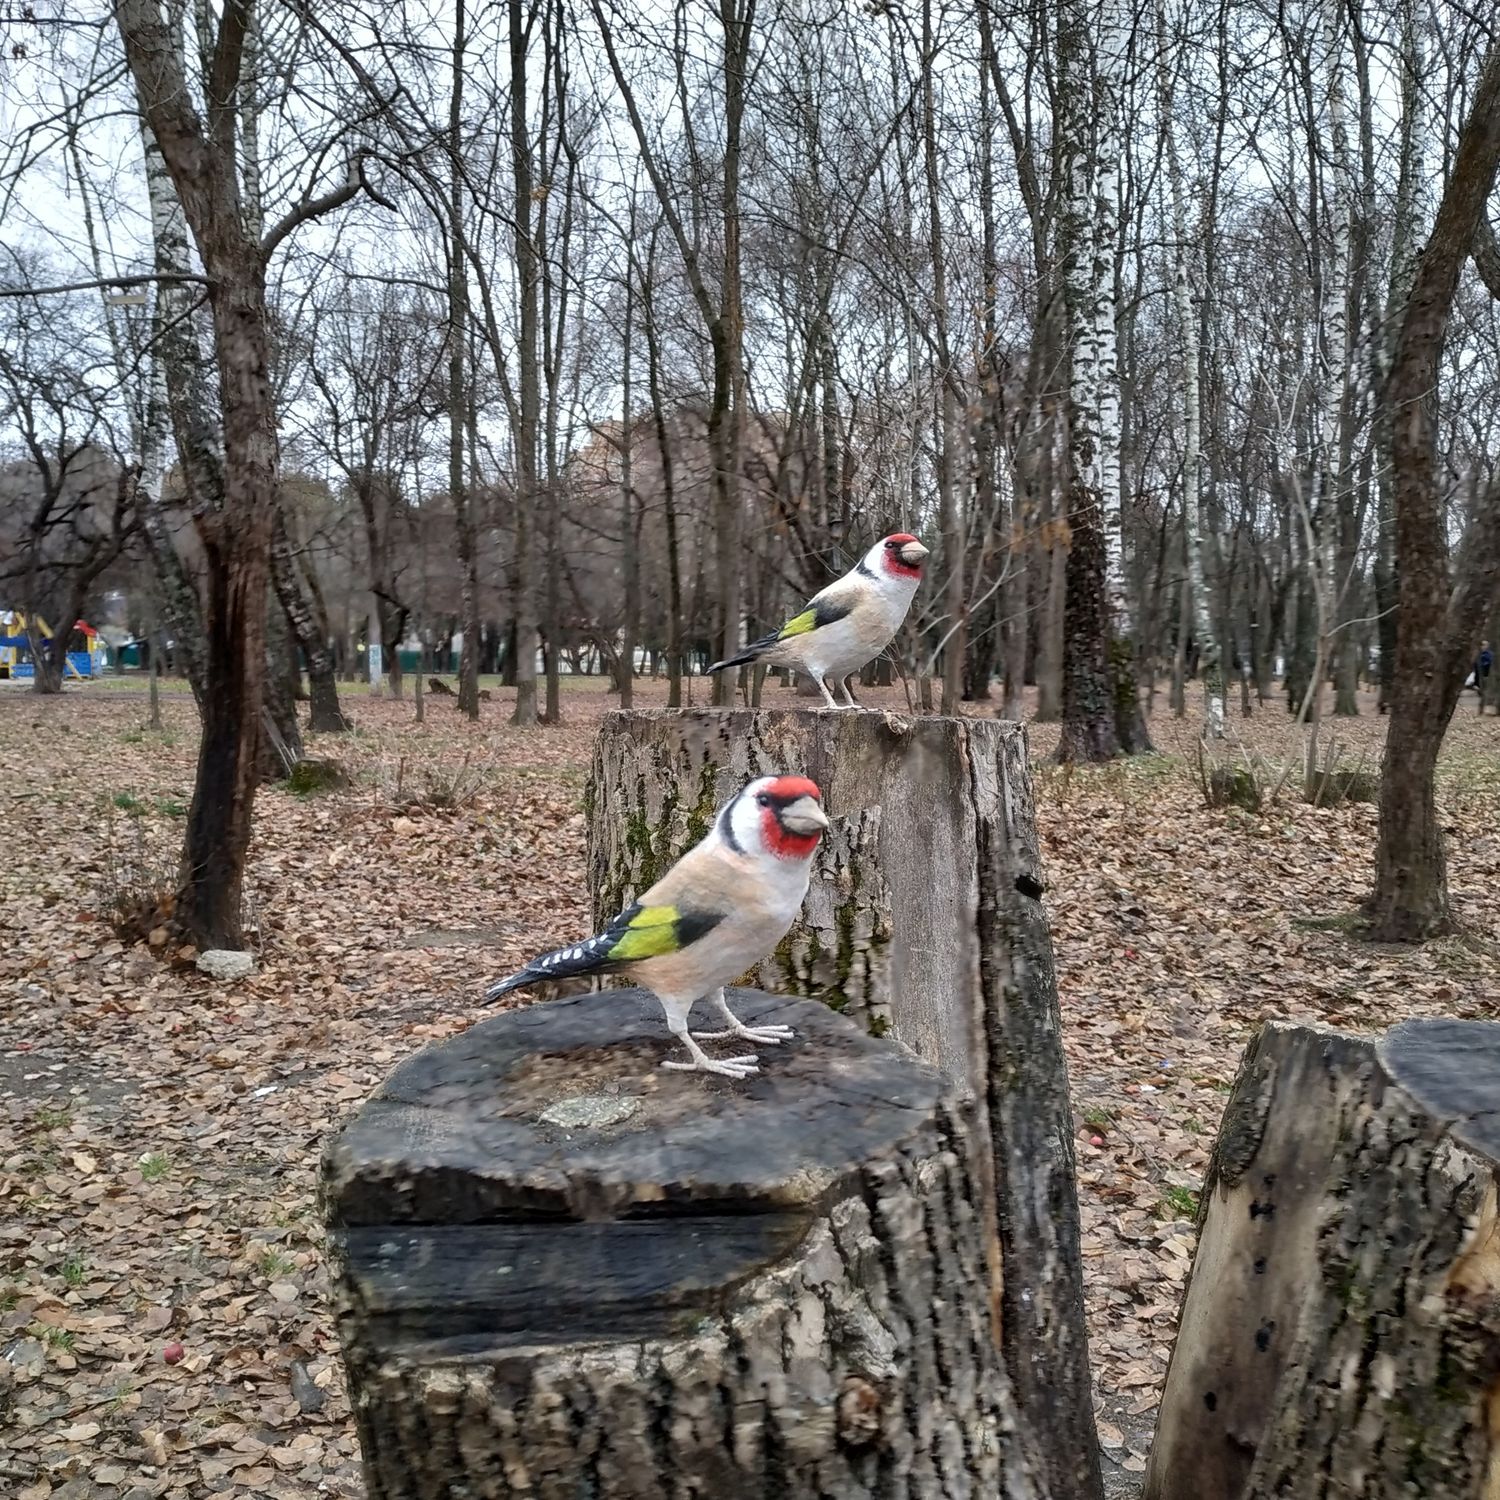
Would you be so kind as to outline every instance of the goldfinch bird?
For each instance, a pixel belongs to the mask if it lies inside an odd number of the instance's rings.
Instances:
[[[883,651],[901,627],[921,579],[922,563],[930,551],[912,535],[898,532],[873,545],[855,568],[823,589],[777,631],[751,644],[737,655],[708,667],[710,674],[752,662],[794,668],[812,676],[831,710],[856,706],[846,680]],[[846,702],[839,704],[828,687],[829,679],[838,685]]]
[[[534,983],[577,975],[620,973],[657,995],[672,1031],[687,1047],[691,1061],[667,1061],[663,1067],[743,1078],[759,1070],[754,1053],[713,1060],[703,1050],[699,1041],[737,1038],[758,1045],[776,1045],[792,1036],[790,1028],[775,1025],[747,1026],[732,1015],[723,988],[773,949],[796,918],[808,889],[812,861],[828,821],[817,785],[802,776],[768,776],[752,781],[718,812],[710,833],[596,936],[538,957],[487,990],[490,1001]],[[724,1031],[692,1035],[687,1019],[696,1000],[710,998],[727,1026]]]

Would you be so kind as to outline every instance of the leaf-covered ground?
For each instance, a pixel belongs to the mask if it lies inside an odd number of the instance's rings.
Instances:
[[[145,697],[112,685],[76,689],[57,702],[0,690],[0,1005],[0,1494],[40,1497],[360,1495],[358,1455],[327,1311],[314,1182],[322,1139],[403,1056],[481,1015],[484,981],[585,922],[582,795],[591,728],[610,703],[599,684],[568,684],[565,726],[515,732],[501,691],[473,727],[436,699],[419,727],[408,703],[356,700],[359,735],[312,748],[345,761],[353,788],[304,798],[273,788],[260,797],[250,883],[262,940],[257,974],[233,986],[213,983],[159,948],[122,944],[101,917],[112,889],[172,868],[194,768],[195,718],[187,697],[167,698],[165,732],[145,731]],[[1442,779],[1454,896],[1468,934],[1404,952],[1354,942],[1344,921],[1365,888],[1374,840],[1373,808],[1312,809],[1287,794],[1261,815],[1205,808],[1193,782],[1192,724],[1157,716],[1161,757],[1072,774],[1040,766],[1042,836],[1074,1093],[1095,1376],[1105,1451],[1116,1471],[1140,1470],[1193,1243],[1195,1194],[1241,1045],[1262,1017],[1291,1016],[1367,1030],[1415,1013],[1496,1014],[1500,993],[1500,719],[1479,720],[1467,695],[1449,738]],[[1250,745],[1289,754],[1298,742],[1279,705],[1233,727]],[[1367,714],[1335,726],[1352,762],[1377,756],[1383,725]],[[1033,727],[1033,753],[1045,757],[1056,731]]]

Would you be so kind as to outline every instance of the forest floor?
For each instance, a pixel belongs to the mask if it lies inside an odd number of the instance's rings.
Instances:
[[[585,927],[583,792],[592,725],[613,702],[596,681],[569,690],[562,727],[510,729],[508,695],[498,691],[475,726],[433,698],[419,727],[408,702],[358,701],[358,735],[313,745],[355,774],[351,789],[303,798],[273,787],[260,795],[249,882],[262,948],[254,977],[226,988],[144,945],[123,945],[103,918],[110,892],[138,871],[170,878],[192,782],[196,728],[191,700],[168,696],[165,731],[146,731],[144,695],[85,685],[54,701],[0,691],[0,1386],[0,1492],[20,1499],[359,1496],[358,1454],[329,1316],[314,1184],[321,1145],[400,1058],[480,1016],[485,981]],[[1453,892],[1465,933],[1407,951],[1358,942],[1348,920],[1369,881],[1375,808],[1314,809],[1288,789],[1263,813],[1207,809],[1193,781],[1195,724],[1158,713],[1152,728],[1162,755],[1070,774],[1046,764],[1056,727],[1033,725],[1043,852],[1073,1090],[1094,1371],[1104,1453],[1117,1486],[1141,1471],[1193,1244],[1196,1191],[1243,1043],[1267,1016],[1370,1031],[1412,1014],[1495,1015],[1500,1009],[1500,718],[1479,719],[1465,694],[1440,769]],[[1267,754],[1295,755],[1301,739],[1278,701],[1231,729]],[[1370,701],[1333,730],[1353,759],[1375,764],[1384,728]]]

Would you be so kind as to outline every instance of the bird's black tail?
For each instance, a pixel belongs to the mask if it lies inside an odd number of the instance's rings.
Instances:
[[[712,674],[735,667],[754,663],[760,659],[766,651],[778,643],[781,638],[779,632],[773,632],[748,645],[739,654],[708,666],[707,673]]]
[[[610,971],[618,966],[609,959],[609,951],[618,939],[618,933],[606,933],[550,952],[533,959],[520,970],[496,982],[486,992],[486,999],[493,1001],[513,991],[546,981]]]

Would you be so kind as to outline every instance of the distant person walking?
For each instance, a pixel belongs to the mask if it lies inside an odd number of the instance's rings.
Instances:
[[[1474,662],[1471,679],[1465,686],[1473,686],[1483,703],[1486,681],[1493,667],[1494,658],[1489,642],[1483,642],[1479,653]]]

